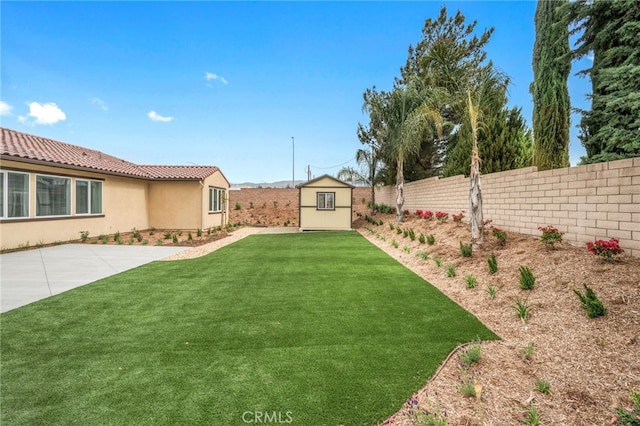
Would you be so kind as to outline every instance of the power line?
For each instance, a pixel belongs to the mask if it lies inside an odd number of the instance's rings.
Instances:
[[[349,163],[350,162],[355,160],[355,157],[340,164],[334,166],[326,167],[308,166],[316,169],[324,170],[326,169],[330,169],[342,166]]]

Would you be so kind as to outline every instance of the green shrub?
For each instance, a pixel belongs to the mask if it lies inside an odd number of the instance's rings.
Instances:
[[[495,254],[491,254],[491,255],[487,260],[488,265],[490,274],[494,274],[498,271],[498,267],[497,260]]]
[[[529,268],[525,266],[520,266],[519,270],[520,272],[520,288],[527,290],[533,290],[536,278]]]
[[[497,291],[496,288],[491,285],[488,285],[486,290],[491,300],[493,300],[495,297]]]
[[[601,300],[597,296],[593,290],[585,284],[583,284],[585,291],[585,295],[575,289],[573,290],[580,300],[582,304],[582,308],[586,310],[588,318],[592,318],[606,315],[606,309]]]
[[[416,237],[415,233],[413,229],[409,229],[408,232],[409,237],[411,241],[414,241]]]
[[[406,228],[402,230],[403,237],[406,238],[409,236],[409,230]]]
[[[524,322],[527,321],[530,315],[531,306],[529,305],[527,300],[522,300],[516,297],[514,305],[510,306],[516,311],[517,316]]]
[[[640,392],[634,391],[636,390],[631,390],[631,397],[634,403],[634,407],[631,411],[627,411],[618,408],[615,410],[620,418],[620,425],[627,426],[636,426],[640,425]]]
[[[454,266],[449,264],[446,268],[447,274],[447,276],[452,278],[456,276],[456,271]]]
[[[467,244],[463,244],[460,240],[460,250],[463,257],[471,257],[472,255],[472,246]]]
[[[391,243],[394,248],[398,248],[399,246],[399,244],[394,238]]]
[[[470,346],[460,353],[460,360],[463,368],[467,368],[473,364],[479,362],[481,357],[481,347],[478,343]]]
[[[426,238],[424,234],[422,233],[421,232],[418,238],[418,240],[420,244],[424,244],[426,242]]]
[[[550,393],[550,386],[549,382],[545,379],[543,378],[539,378],[536,380],[535,389],[537,390],[545,395]]]
[[[172,241],[174,244],[178,244],[178,236],[175,234],[173,234],[172,237]]]
[[[80,231],[80,236],[81,242],[86,242],[89,236],[89,231]]]
[[[435,244],[436,240],[434,235],[432,234],[428,234],[426,238],[427,238],[427,244],[431,245]]]

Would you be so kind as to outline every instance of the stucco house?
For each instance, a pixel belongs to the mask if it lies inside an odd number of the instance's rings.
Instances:
[[[315,230],[348,230],[352,229],[353,186],[328,175],[324,175],[297,186],[299,190],[299,218],[300,230],[304,231]]]
[[[151,228],[193,230],[226,225],[228,216],[227,193],[230,183],[216,166],[139,165],[98,151],[0,127],[1,133],[0,173],[0,245],[4,249],[17,247],[28,242],[32,245],[79,239],[81,231],[88,231],[91,236]]]

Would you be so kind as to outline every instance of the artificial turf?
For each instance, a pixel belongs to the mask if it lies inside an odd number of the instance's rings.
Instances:
[[[253,235],[199,259],[170,262],[155,262],[0,315],[1,343],[1,424],[134,424],[167,425],[184,424],[239,425],[250,423],[285,423],[301,425],[373,425],[394,413],[413,392],[421,387],[455,345],[475,339],[496,339],[495,335],[466,311],[355,232]]]

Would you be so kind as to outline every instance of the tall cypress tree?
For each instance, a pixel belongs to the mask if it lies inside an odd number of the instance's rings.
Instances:
[[[578,41],[578,46],[573,53],[577,59],[587,55],[593,54],[593,66],[579,73],[590,77],[592,85],[591,111],[582,111],[580,139],[585,147],[587,155],[581,159],[583,163],[592,163],[640,156],[640,65],[640,3],[636,0],[579,0],[570,3],[568,7],[570,19],[578,25],[575,31],[582,33]]]
[[[569,148],[570,100],[568,91],[567,82],[571,67],[571,62],[569,40],[569,30],[558,7],[563,3],[568,3],[568,0],[538,0],[535,17],[536,37],[533,54],[533,69],[534,79],[530,89],[533,96],[533,127],[534,139],[533,164],[540,170],[569,167]]]

